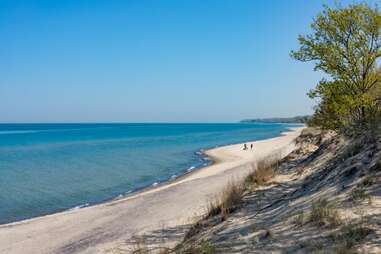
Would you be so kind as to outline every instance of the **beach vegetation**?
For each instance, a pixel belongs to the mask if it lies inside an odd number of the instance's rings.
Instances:
[[[350,196],[351,200],[356,202],[357,201],[361,201],[367,198],[368,199],[370,199],[370,195],[366,192],[366,189],[362,186],[356,186],[355,189],[354,187],[350,193]]]
[[[227,184],[227,185],[222,192],[219,197],[209,203],[207,217],[211,217],[217,215],[222,214],[222,218],[225,219],[227,218],[229,214],[236,210],[241,204],[243,199],[244,189],[242,185],[232,181]]]
[[[365,3],[360,3],[342,7],[333,8],[325,6],[323,11],[318,14],[311,25],[312,33],[299,36],[300,49],[291,52],[291,57],[304,62],[312,61],[315,65],[314,69],[325,73],[326,77],[319,82],[315,89],[311,90],[308,94],[310,98],[319,100],[314,115],[309,121],[309,125],[316,125],[328,129],[337,130],[344,133],[352,133],[367,129],[376,127],[381,115],[381,70],[380,66],[381,48],[381,14],[377,6],[372,7]]]
[[[193,253],[189,252],[186,253],[190,254],[194,254],[198,253],[203,254],[211,254],[215,253],[215,247],[211,242],[207,241],[202,241],[198,246],[194,252]]]
[[[279,160],[275,160],[265,159],[258,161],[254,166],[253,164],[253,169],[251,173],[245,177],[245,184],[247,187],[254,186],[258,186],[265,185],[273,178],[275,174],[279,164]]]
[[[334,253],[339,254],[358,253],[354,251],[354,247],[361,242],[370,234],[371,230],[363,225],[363,223],[355,223],[351,222],[346,224],[337,232],[331,235],[334,243]]]
[[[341,219],[339,214],[337,210],[334,206],[325,199],[319,199],[316,201],[312,202],[311,211],[309,217],[309,221],[319,226],[329,225],[332,226],[336,226],[340,224],[341,223]]]
[[[362,200],[368,199],[369,203],[371,203],[372,202],[370,193],[368,192],[368,188],[372,186],[372,185],[376,183],[376,178],[374,174],[369,174],[359,183],[351,190],[350,195],[350,199],[355,202],[364,201]]]
[[[295,216],[294,221],[295,225],[298,226],[302,226],[304,224],[305,220],[305,215],[303,210],[301,211]]]

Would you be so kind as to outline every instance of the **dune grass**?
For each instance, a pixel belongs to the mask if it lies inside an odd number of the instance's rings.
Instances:
[[[345,225],[338,231],[338,232],[332,235],[333,240],[335,244],[334,251],[334,253],[338,254],[342,254],[355,253],[354,248],[355,246],[363,241],[371,231],[362,224],[364,223],[349,223]]]
[[[337,209],[325,199],[317,199],[319,200],[313,202],[311,207],[311,211],[309,217],[309,221],[314,223],[320,226],[328,225],[332,226],[336,226],[341,224],[341,219]]]
[[[243,195],[246,190],[254,187],[268,184],[269,182],[274,176],[279,165],[279,159],[265,159],[257,162],[256,164],[252,165],[253,169],[251,173],[247,175],[243,182],[230,181],[219,196],[209,203],[207,211],[207,217],[215,216],[221,214],[224,219],[226,219],[228,215],[236,210],[241,204],[243,199]]]
[[[118,250],[117,252],[113,252],[113,254],[169,254],[214,254],[215,252],[215,247],[211,242],[207,241],[204,240],[199,243],[195,243],[189,244],[185,247],[184,247],[180,245],[174,248],[149,248],[148,245],[144,244],[145,243],[140,243],[135,246],[134,246],[132,250],[124,251],[126,250]]]
[[[238,208],[242,202],[244,190],[242,184],[238,184],[237,182],[230,181],[227,185],[222,192],[219,197],[209,203],[207,215],[207,217],[216,216],[214,215],[222,214],[223,218],[227,219],[227,216]]]
[[[274,176],[279,166],[279,160],[277,159],[264,159],[259,161],[254,165],[252,165],[253,169],[251,173],[245,178],[245,185],[248,187],[259,186],[268,184],[268,183]]]

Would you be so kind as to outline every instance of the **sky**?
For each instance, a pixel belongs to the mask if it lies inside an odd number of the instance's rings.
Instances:
[[[309,25],[324,3],[333,6],[335,1],[229,0],[95,0],[37,1],[0,0],[0,122],[234,122],[245,118],[294,116],[313,113],[314,102],[305,95],[323,77],[323,73],[313,72],[313,64],[297,62],[289,57],[290,51],[298,48],[297,35],[310,32]]]

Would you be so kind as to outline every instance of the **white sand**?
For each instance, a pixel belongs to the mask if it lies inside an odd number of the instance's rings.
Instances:
[[[201,169],[170,183],[143,191],[130,197],[76,210],[69,211],[4,225],[0,226],[0,253],[34,254],[55,253],[104,253],[114,247],[119,246],[132,236],[138,234],[154,235],[163,228],[172,229],[168,232],[178,238],[182,236],[181,226],[189,223],[191,218],[203,213],[208,202],[219,193],[229,181],[242,179],[251,169],[251,164],[260,159],[279,152],[283,157],[294,149],[294,140],[300,133],[303,128],[295,128],[292,132],[288,132],[280,137],[254,142],[254,150],[242,151],[242,144],[221,147],[207,151],[206,154],[217,162],[212,165]]]

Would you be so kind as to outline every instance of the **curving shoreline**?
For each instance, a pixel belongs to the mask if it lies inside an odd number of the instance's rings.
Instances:
[[[254,152],[242,151],[242,144],[229,145],[215,148],[205,151],[206,155],[215,162],[211,165],[200,168],[178,177],[174,180],[165,182],[157,186],[144,189],[122,198],[78,209],[71,210],[3,225],[0,226],[0,253],[24,253],[26,246],[29,253],[102,253],[106,250],[120,244],[133,235],[149,232],[161,228],[164,223],[166,227],[186,225],[186,221],[195,215],[200,214],[204,211],[208,200],[218,193],[227,181],[241,177],[251,169],[248,164],[262,157],[267,156],[278,149],[287,148],[285,153],[293,148],[291,142],[299,135],[301,128],[297,128],[278,137],[254,142],[255,146]]]

